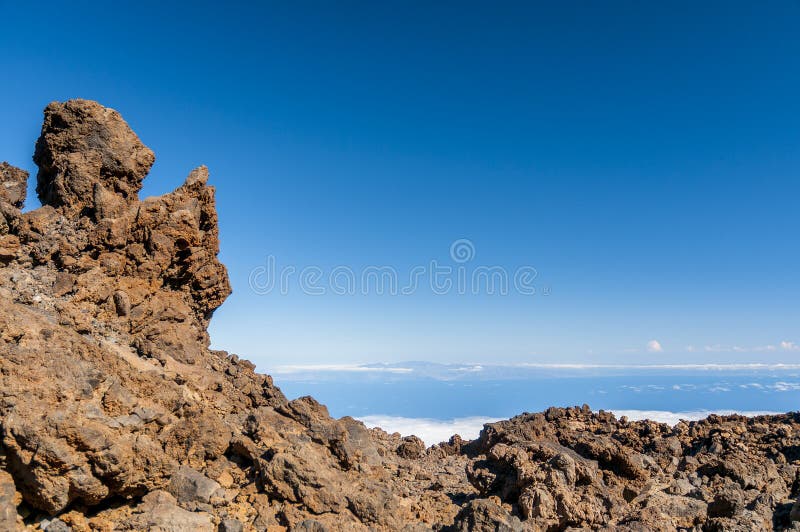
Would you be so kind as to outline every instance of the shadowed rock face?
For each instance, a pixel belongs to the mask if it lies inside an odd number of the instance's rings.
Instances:
[[[632,423],[584,408],[554,409],[486,426],[479,440],[464,443],[460,438],[426,449],[419,439],[367,429],[352,418],[331,419],[326,408],[310,397],[288,401],[268,376],[255,373],[253,364],[222,351],[208,350],[207,321],[230,293],[227,271],[217,258],[219,243],[214,195],[205,166],[192,170],[181,187],[163,196],[138,200],[138,191],[155,158],[116,112],[84,99],[48,105],[35,156],[40,209],[22,214],[27,173],[0,163],[0,530],[226,530],[563,530],[573,527],[616,530],[716,530],[799,529],[800,508],[793,503],[800,489],[800,419],[795,415],[756,418],[718,417],[673,427],[650,422]]]

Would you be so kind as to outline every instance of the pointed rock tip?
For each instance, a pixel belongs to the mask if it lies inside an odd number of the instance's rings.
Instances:
[[[28,172],[4,162],[0,162],[0,202],[6,202],[19,209],[23,208],[27,192],[27,181],[29,176]]]
[[[201,165],[190,172],[185,181],[184,186],[191,186],[204,185],[207,183],[209,176],[209,172],[207,166]]]

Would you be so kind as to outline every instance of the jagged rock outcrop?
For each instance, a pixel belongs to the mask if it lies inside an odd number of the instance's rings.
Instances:
[[[153,152],[142,143],[116,111],[87,100],[72,100],[64,103],[53,102],[46,108],[42,133],[36,145],[34,161],[39,167],[37,178],[37,193],[43,205],[51,205],[70,215],[96,213],[98,208],[106,209],[102,214],[113,218],[114,210],[136,202],[144,179],[156,159]],[[98,196],[103,206],[98,205]]]
[[[18,237],[14,234],[18,229],[21,214],[20,210],[23,206],[26,197],[28,173],[12,166],[3,161],[0,165],[0,264],[13,260],[19,250],[20,245]]]
[[[26,197],[27,187],[28,173],[20,169],[14,167],[3,161],[0,165],[0,203],[5,203],[18,210],[22,208]]]
[[[592,413],[587,406],[567,409],[552,408],[543,413],[528,414],[486,426],[479,439],[470,444],[475,458],[468,464],[468,478],[484,497],[494,498],[524,519],[524,525],[532,530],[562,530],[572,527],[623,530],[747,530],[800,529],[800,524],[789,512],[800,491],[799,414],[767,417],[711,416],[699,422],[679,423],[674,427],[650,421],[629,422],[604,412]]]
[[[39,166],[37,188],[43,207],[22,214],[27,174],[7,164],[0,165],[0,259],[0,519],[22,525],[47,524],[85,530],[92,528],[190,530],[200,529],[363,528],[397,529],[417,520],[433,523],[442,516],[459,510],[444,494],[421,495],[413,468],[395,453],[400,437],[375,435],[353,419],[332,420],[324,407],[309,397],[288,402],[268,376],[256,374],[251,363],[224,352],[208,350],[207,322],[231,291],[226,270],[217,258],[219,243],[214,195],[205,166],[192,170],[181,187],[163,196],[139,200],[138,191],[155,158],[117,113],[87,100],[48,104],[34,159]],[[403,494],[396,491],[394,479],[408,479]],[[464,472],[448,460],[437,466]]]
[[[649,422],[632,423],[587,409],[553,409],[486,426],[479,440],[467,443],[458,438],[426,449],[420,439],[369,429],[351,418],[331,419],[326,408],[310,397],[288,401],[268,376],[255,373],[253,364],[235,355],[209,349],[208,321],[230,292],[227,272],[217,258],[219,243],[214,195],[205,166],[191,171],[183,185],[167,195],[140,200],[137,194],[155,157],[116,112],[84,99],[48,105],[34,158],[38,166],[37,189],[43,207],[22,213],[28,174],[5,163],[0,164],[0,529],[228,531],[277,530],[561,530],[573,528],[648,530],[742,530],[800,527],[800,450],[800,416],[793,414],[768,418],[717,417],[673,427]]]

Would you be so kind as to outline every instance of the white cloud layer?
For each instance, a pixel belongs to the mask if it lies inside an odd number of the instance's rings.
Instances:
[[[477,438],[484,424],[499,421],[500,418],[477,416],[443,420],[424,418],[414,418],[380,415],[371,415],[358,418],[369,427],[379,427],[390,433],[397,432],[404,436],[413,435],[420,437],[428,446],[448,440],[453,434],[458,434],[465,439],[473,439]],[[666,424],[673,425],[682,420],[692,421],[704,418],[711,414],[728,415],[736,413],[747,416],[772,415],[780,412],[762,411],[706,410],[676,412],[653,410],[612,410],[618,419],[625,415],[630,421],[648,419]]]
[[[793,352],[800,351],[800,345],[793,341],[784,340],[776,344],[761,345],[748,347],[746,346],[717,344],[707,345],[702,348],[706,353],[725,353],[729,352],[744,353],[750,352],[757,353],[767,352],[772,353],[782,351],[786,351]],[[697,346],[690,345],[686,347],[686,352],[694,352],[698,350]]]
[[[411,368],[391,366],[375,366],[356,364],[309,364],[307,365],[286,365],[276,366],[267,370],[272,374],[288,374],[308,372],[348,372],[371,373],[384,373],[405,374],[415,371]]]
[[[470,440],[477,438],[484,424],[498,421],[502,418],[478,416],[459,418],[448,420],[440,420],[425,418],[414,418],[378,415],[371,415],[358,418],[369,427],[379,427],[390,433],[397,432],[404,436],[415,435],[419,437],[429,446],[441,442],[448,441],[452,435],[458,434],[464,439]]]
[[[663,348],[659,341],[655,340],[650,340],[647,344],[647,348],[648,352],[655,353],[661,353],[663,352]]]

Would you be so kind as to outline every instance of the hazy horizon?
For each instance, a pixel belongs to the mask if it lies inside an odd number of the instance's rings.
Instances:
[[[588,405],[596,411],[602,409],[630,419],[649,419],[674,424],[682,419],[691,420],[703,418],[712,413],[736,413],[751,415],[796,411],[800,388],[800,363],[782,365],[717,364],[605,365],[589,364],[502,364],[486,365],[425,363],[417,361],[393,364],[349,365],[296,365],[267,367],[274,381],[290,399],[310,394],[323,403],[334,417],[350,416],[392,432],[418,435],[429,444],[445,440],[455,432],[466,438],[476,438],[484,423],[505,419],[526,412],[542,411],[552,406],[563,407]]]

